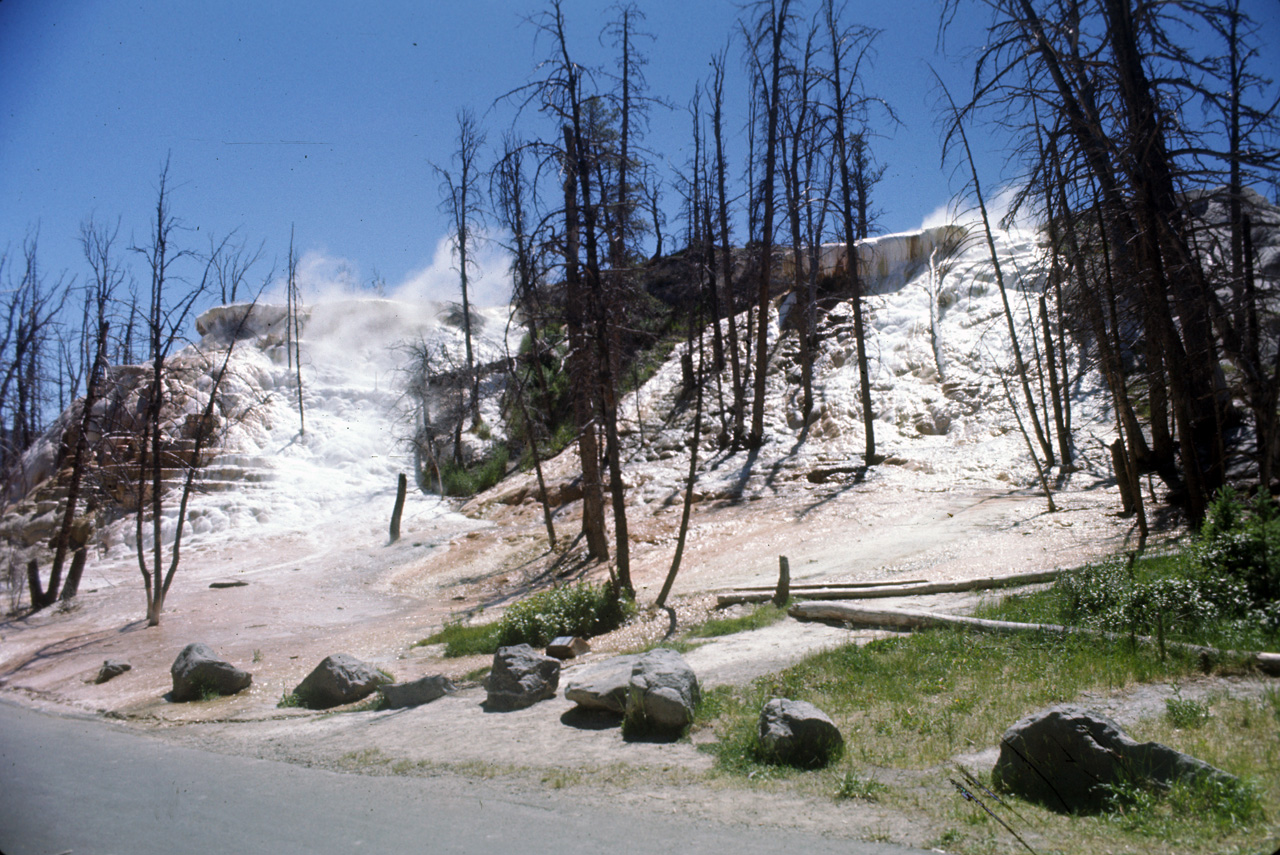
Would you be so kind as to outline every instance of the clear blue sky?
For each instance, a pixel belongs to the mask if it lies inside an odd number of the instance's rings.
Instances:
[[[459,107],[474,108],[495,144],[513,117],[508,107],[490,109],[496,97],[526,82],[548,48],[522,19],[546,7],[536,1],[316,2],[130,0],[125,2],[4,0],[0,6],[0,245],[15,255],[28,231],[39,225],[41,262],[47,272],[84,275],[76,237],[82,219],[121,220],[121,243],[144,240],[160,166],[171,156],[172,210],[192,230],[181,238],[195,250],[234,228],[282,265],[292,224],[316,275],[330,275],[343,263],[363,282],[377,270],[392,288],[416,276],[440,297],[454,298],[437,247],[448,230],[431,164],[449,162]],[[875,143],[876,156],[889,167],[877,198],[887,232],[915,228],[959,188],[942,169],[933,113],[934,91],[926,63],[931,61],[963,91],[968,73],[960,55],[980,42],[983,19],[960,23],[947,37],[948,57],[936,55],[937,2],[852,0],[850,18],[884,30],[866,89],[889,100],[904,124]],[[676,112],[654,111],[647,144],[678,167],[688,159],[689,120],[682,107],[709,71],[708,58],[729,39],[740,11],[730,0],[646,0],[650,91],[681,106]],[[598,40],[610,1],[564,0],[575,56],[588,65],[611,62],[611,51]],[[740,44],[730,47],[732,131],[745,116]],[[1002,160],[998,150],[984,153],[984,181],[998,184]],[[523,121],[525,135],[546,134],[547,124],[532,112]]]

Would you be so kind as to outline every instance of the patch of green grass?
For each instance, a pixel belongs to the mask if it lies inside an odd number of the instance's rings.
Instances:
[[[463,682],[478,682],[483,680],[491,672],[491,665],[485,665],[464,674],[462,678]]]
[[[1171,725],[1179,729],[1195,729],[1203,726],[1209,719],[1211,714],[1209,705],[1195,700],[1182,698],[1180,693],[1175,693],[1175,697],[1166,699],[1166,707],[1165,716]]]
[[[340,756],[337,761],[338,766],[344,770],[358,772],[368,772],[382,769],[392,764],[393,759],[379,748],[373,747],[347,752]]]
[[[1169,843],[1183,838],[1200,836],[1206,828],[1222,835],[1251,827],[1263,819],[1264,815],[1257,785],[1233,778],[1203,776],[1195,779],[1177,781],[1167,792],[1151,787],[1128,786],[1116,787],[1112,795],[1112,806],[1106,818],[1128,831]]]
[[[445,623],[441,629],[424,639],[418,642],[413,646],[422,646],[441,643],[445,644],[444,656],[448,659],[471,655],[492,655],[498,648],[499,622],[469,625],[458,622]]]
[[[887,786],[871,778],[865,777],[854,770],[848,770],[836,777],[836,787],[833,795],[836,801],[854,799],[866,801],[878,801],[888,790]]]
[[[765,603],[740,616],[723,618],[714,618],[694,627],[685,636],[689,638],[708,638],[719,637],[763,628],[781,621],[787,614],[785,608],[780,609],[771,603]]]
[[[956,754],[998,744],[1004,729],[1027,713],[1060,702],[1077,701],[1083,692],[1116,692],[1134,683],[1179,681],[1200,671],[1198,659],[1171,651],[1163,661],[1154,648],[1134,648],[1127,640],[1103,641],[1046,634],[1010,637],[971,634],[951,629],[926,631],[818,653],[782,672],[762,678],[745,687],[718,687],[704,693],[694,728],[715,733],[717,742],[701,747],[716,757],[715,776],[746,786],[788,787],[815,795],[832,795],[830,772],[801,771],[762,762],[756,730],[760,709],[772,696],[808,700],[831,715],[845,737],[846,755],[835,771],[836,799],[863,798],[867,768],[893,769],[931,782],[917,787],[876,789],[872,795],[888,808],[930,817],[935,827],[952,831],[947,851],[1012,853],[1025,850],[979,806],[961,799],[947,780]],[[1183,786],[1167,793],[1141,792],[1114,814],[1069,817],[1006,796],[1006,805],[981,793],[981,800],[1042,851],[1080,855],[1102,851],[1151,851],[1156,839],[1164,851],[1207,853],[1255,851],[1258,838],[1275,830],[1265,824],[1280,808],[1280,690],[1273,690],[1257,699],[1212,695],[1198,703],[1212,710],[1198,727],[1188,729],[1163,714],[1128,729],[1133,739],[1160,741],[1240,777],[1243,785],[1216,784],[1208,789]],[[976,775],[990,787],[989,772]]]
[[[660,648],[665,648],[674,650],[679,653],[684,654],[697,649],[703,645],[701,643],[693,642],[680,638],[671,638],[654,641],[643,646],[636,651],[641,653]]]
[[[291,692],[283,692],[277,704],[277,708],[306,708],[302,698],[297,693]]]
[[[505,476],[509,459],[509,449],[504,445],[496,445],[488,458],[470,467],[462,466],[449,461],[443,461],[440,466],[440,481],[444,495],[454,497],[470,497],[486,490],[498,483]]]
[[[1198,661],[1190,655],[1174,652],[1163,662],[1152,651],[1134,650],[1126,641],[1110,642],[1047,634],[1010,637],[971,634],[952,630],[934,630],[821,652],[786,670],[759,679],[727,694],[710,693],[701,719],[717,728],[720,766],[727,771],[740,771],[758,763],[755,728],[760,709],[770,698],[781,697],[812,702],[838,722],[853,761],[876,766],[919,769],[941,763],[968,746],[997,744],[1005,728],[1029,711],[1072,699],[1086,689],[1118,689],[1135,682],[1173,679],[1199,671]]]

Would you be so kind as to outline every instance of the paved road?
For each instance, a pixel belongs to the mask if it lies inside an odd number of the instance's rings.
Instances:
[[[307,853],[543,853],[596,855],[608,851],[635,853],[730,853],[744,855],[797,851],[810,855],[902,855],[914,851],[881,844],[860,844],[805,834],[727,826],[582,807],[557,794],[516,795],[495,785],[455,780],[348,775],[190,749],[94,719],[50,716],[0,701],[0,851],[5,855],[130,855],[200,853]]]

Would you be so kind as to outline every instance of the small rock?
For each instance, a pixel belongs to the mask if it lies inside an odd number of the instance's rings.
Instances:
[[[376,691],[380,685],[392,682],[388,677],[376,668],[348,654],[336,654],[325,658],[293,691],[305,707],[312,709],[325,709],[361,700]]]
[[[249,583],[243,580],[234,580],[232,581],[220,581],[214,582],[209,585],[209,588],[214,589],[224,589],[242,587],[247,586]]]
[[[590,646],[586,640],[576,636],[564,636],[553,639],[546,649],[547,654],[561,660],[576,658],[590,652]]]
[[[638,656],[633,665],[625,711],[627,728],[635,733],[652,732],[667,733],[681,731],[691,723],[700,695],[699,685],[695,674],[680,654],[668,648],[658,648]]]
[[[398,709],[419,706],[428,703],[455,691],[453,683],[446,677],[439,675],[431,675],[408,683],[389,683],[379,687],[388,709]]]
[[[486,708],[498,711],[511,711],[525,708],[554,696],[558,687],[561,665],[559,660],[538,652],[526,644],[499,648],[495,654],[491,671],[485,682],[487,693]]]
[[[217,658],[212,648],[203,643],[193,643],[186,646],[178,656],[171,667],[173,686],[171,697],[175,703],[201,699],[211,692],[221,695],[231,695],[243,690],[251,684],[252,678],[251,674]]]
[[[1156,742],[1138,743],[1127,736],[1117,723],[1099,714],[1071,706],[1059,705],[1023,718],[1010,727],[1002,737],[999,756],[993,771],[995,787],[1063,813],[1096,813],[1106,808],[1111,786],[1124,783],[1147,783],[1166,788],[1179,779],[1213,778],[1234,780],[1233,776],[1195,758]]]
[[[771,761],[804,768],[821,768],[842,755],[844,745],[843,738],[838,728],[822,710],[807,702],[776,698],[769,701],[762,710],[759,718],[758,733],[762,751]]]
[[[575,672],[566,684],[565,697],[583,708],[618,713],[625,713],[633,668],[640,655],[621,655],[583,667]]]
[[[130,670],[132,666],[130,663],[119,660],[105,660],[94,681],[95,684],[102,684]]]

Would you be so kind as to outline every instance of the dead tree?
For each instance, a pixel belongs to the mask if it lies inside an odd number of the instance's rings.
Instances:
[[[469,282],[469,272],[474,263],[470,256],[474,238],[473,230],[482,209],[481,190],[482,173],[478,159],[486,138],[484,133],[479,129],[473,112],[463,109],[457,115],[457,146],[452,157],[456,171],[451,172],[438,166],[433,167],[441,181],[441,191],[444,198],[442,206],[451,218],[453,246],[458,258],[459,283],[461,292],[466,365],[469,377],[470,405],[473,427],[478,427],[481,419],[479,409],[479,381],[475,367]]]
[[[731,447],[736,450],[742,447],[745,437],[744,422],[746,406],[746,395],[741,350],[738,337],[737,312],[733,280],[733,263],[729,208],[726,187],[727,166],[723,140],[724,69],[725,53],[721,51],[710,59],[713,68],[712,91],[712,126],[715,143],[716,205],[721,246],[720,263],[721,267],[720,286],[723,290],[723,295],[719,302],[728,321],[727,330],[728,360],[730,364],[732,380],[732,405],[733,427],[731,437]],[[713,322],[721,324],[721,316],[718,312]]]
[[[298,258],[295,248],[293,226],[291,231],[287,263],[287,303],[286,326],[286,346],[288,365],[294,372],[296,400],[299,417],[299,436],[305,437],[305,412],[304,408],[300,342],[302,305],[300,295],[300,286],[297,276]]]
[[[839,175],[839,213],[845,244],[845,272],[854,318],[855,343],[865,439],[864,461],[868,467],[880,461],[876,451],[873,404],[867,351],[863,285],[860,275],[856,245],[858,223],[856,194],[851,169],[850,134],[848,123],[850,114],[861,105],[855,94],[861,64],[867,56],[877,32],[865,28],[844,26],[833,0],[824,0],[822,19],[830,47],[829,64],[833,149]]]
[[[764,101],[767,105],[764,162],[759,200],[762,207],[761,238],[758,276],[756,345],[752,426],[746,442],[749,447],[758,448],[764,443],[764,418],[768,355],[768,328],[775,205],[774,197],[778,143],[782,72],[785,60],[784,53],[790,16],[790,0],[760,0],[751,8],[757,14],[748,31],[750,60],[764,72],[759,75]]]
[[[233,336],[220,367],[212,373],[207,403],[201,413],[193,449],[175,454],[166,435],[165,414],[172,371],[168,359],[196,304],[209,288],[215,271],[211,258],[205,260],[201,279],[187,284],[186,292],[174,296],[173,266],[194,254],[173,244],[178,223],[170,210],[168,179],[169,164],[167,160],[160,173],[154,215],[148,242],[131,248],[143,257],[150,273],[149,304],[144,326],[148,342],[148,381],[141,394],[142,423],[137,470],[136,494],[138,499],[134,533],[139,567],[145,583],[147,625],[158,625],[180,562],[187,507],[194,485],[194,479],[209,432],[203,427],[210,422],[237,336]],[[178,497],[178,506],[173,538],[167,561],[162,523],[166,498],[165,469],[182,464],[186,472]],[[252,309],[251,305],[240,323],[244,325]],[[146,535],[149,523],[150,547]]]

